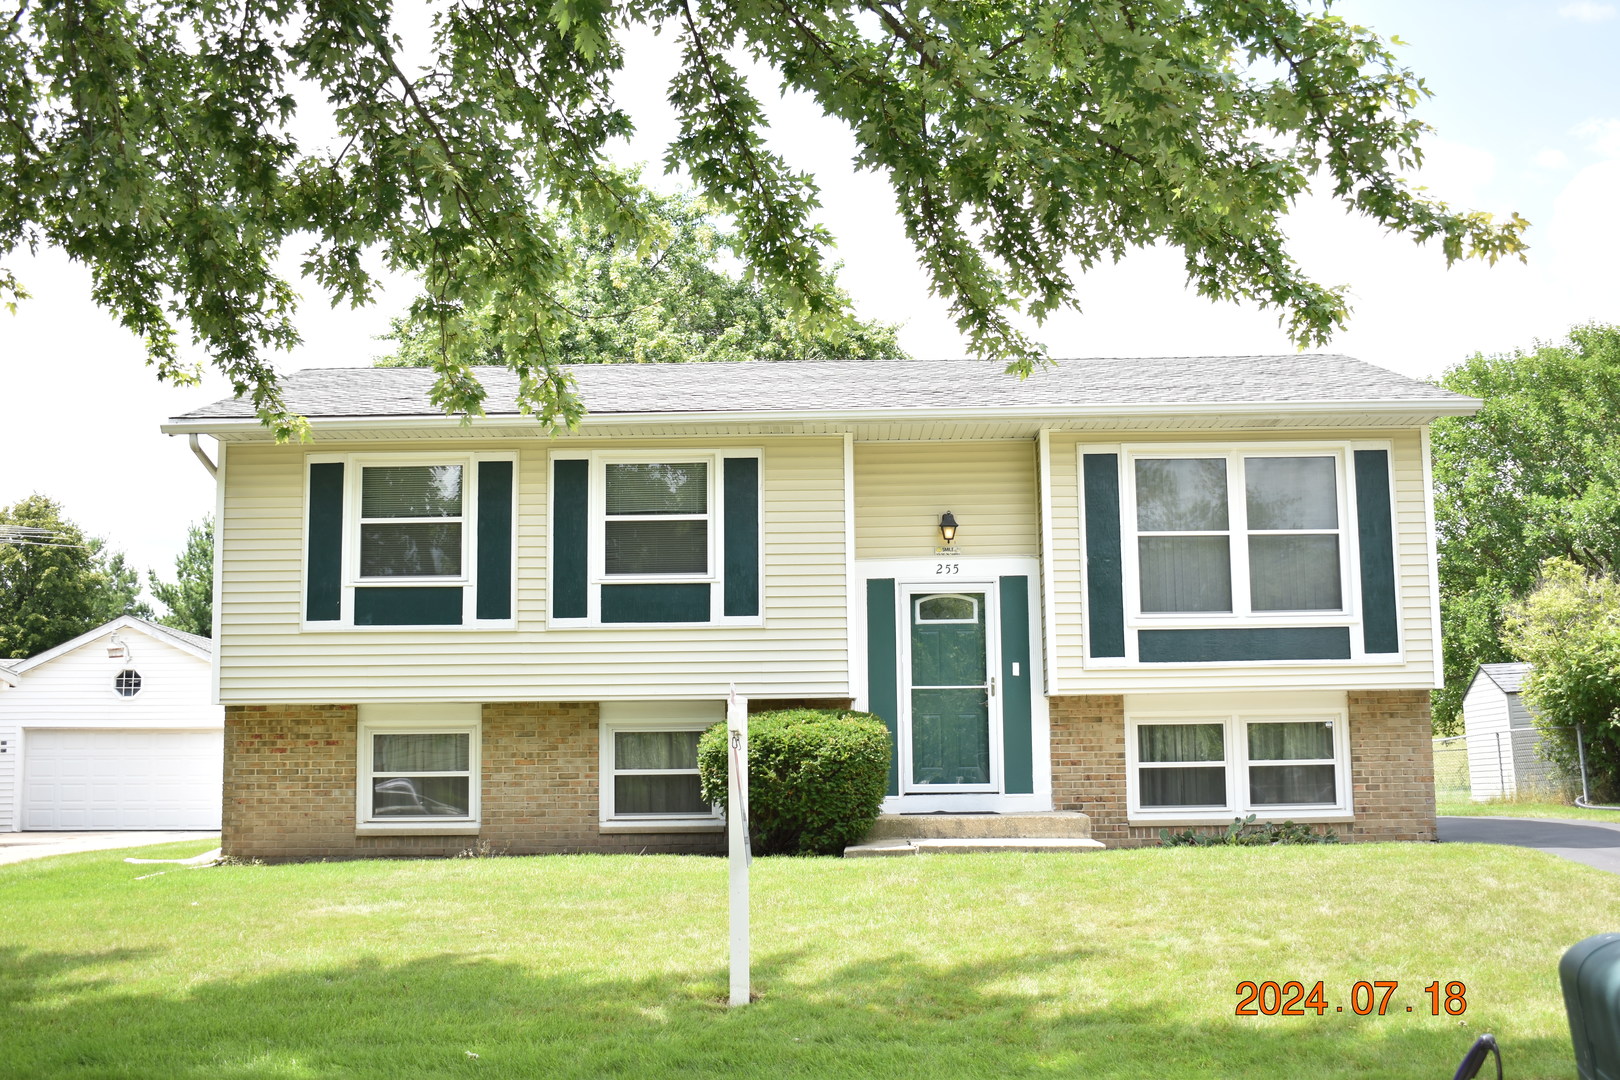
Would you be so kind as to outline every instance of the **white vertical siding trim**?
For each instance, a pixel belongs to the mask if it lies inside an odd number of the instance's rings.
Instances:
[[[20,729],[14,724],[0,723],[0,740],[5,743],[4,752],[0,754],[0,832],[16,831],[20,830],[20,799],[21,785],[18,780],[21,748]],[[8,691],[0,691],[2,695]]]
[[[1039,531],[1038,535],[1042,602],[1042,631],[1041,635],[1043,682],[1045,693],[1053,693],[1055,681],[1052,668],[1056,654],[1055,581],[1051,566],[1053,528],[1051,430],[1043,426],[1038,435]]]
[[[222,608],[223,552],[222,532],[224,519],[228,444],[222,440],[216,440],[215,497],[213,525],[211,607],[211,640],[220,641]],[[210,659],[209,700],[211,704],[220,705],[220,666],[217,648]]]
[[[1079,442],[1074,436],[1054,438],[1048,435],[1048,465],[1052,476],[1047,486],[1050,521],[1048,532],[1050,545],[1043,557],[1043,571],[1052,581],[1053,608],[1048,638],[1052,652],[1046,659],[1049,669],[1047,680],[1050,694],[1080,690],[1079,686],[1069,687],[1069,681],[1083,676],[1085,611],[1084,604],[1085,572],[1081,540],[1083,519],[1080,498]]]
[[[863,710],[869,707],[868,695],[866,597],[864,581],[857,583],[855,563],[856,537],[856,508],[854,437],[853,432],[845,432],[843,438],[844,539],[845,551],[845,592],[848,606],[847,665],[852,707]]]
[[[1433,687],[1440,690],[1445,684],[1445,671],[1443,659],[1443,640],[1438,571],[1437,526],[1435,511],[1430,427],[1426,424],[1420,431],[1420,446],[1426,527],[1429,582],[1431,596],[1431,621],[1433,666],[1434,670]]]

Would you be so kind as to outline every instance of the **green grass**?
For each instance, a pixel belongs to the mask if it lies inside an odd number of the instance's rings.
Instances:
[[[1469,845],[1361,845],[1337,847],[1117,851],[1083,856],[930,856],[897,860],[765,859],[754,862],[755,1005],[726,1010],[725,862],[704,858],[595,856],[184,868],[124,865],[118,853],[95,853],[0,866],[0,1076],[231,1078],[248,1077],[855,1077],[1447,1077],[1476,1033],[1496,1033],[1512,1077],[1571,1077],[1574,1068],[1555,966],[1569,944],[1614,926],[1620,878],[1533,851]],[[1234,1017],[1239,980],[1323,980],[1331,1009],[1321,1017]],[[1392,1016],[1355,1016],[1347,1006],[1356,980],[1399,980]],[[1461,1017],[1431,1017],[1424,984],[1466,982],[1468,1011]],[[206,843],[168,845],[171,857],[203,850]]]
[[[1620,811],[1591,810],[1545,799],[1499,800],[1476,803],[1463,796],[1437,801],[1437,814],[1445,816],[1496,816],[1538,818],[1559,818],[1597,820],[1620,824]]]

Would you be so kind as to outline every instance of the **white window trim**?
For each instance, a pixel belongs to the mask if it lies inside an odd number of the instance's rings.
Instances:
[[[765,626],[766,547],[765,543],[764,454],[760,447],[693,447],[667,446],[624,450],[559,450],[550,453],[547,470],[547,514],[546,543],[548,627],[554,629],[690,629]],[[626,575],[605,573],[606,465],[619,463],[708,462],[708,574]],[[751,616],[725,616],[722,533],[724,529],[723,484],[724,459],[753,458],[760,462],[757,480],[757,562],[759,577],[759,613]],[[554,547],[556,511],[554,492],[555,461],[580,460],[588,462],[587,615],[582,618],[560,618],[551,613],[550,568],[555,565]],[[646,585],[651,584],[710,584],[710,614],[705,622],[603,622],[601,618],[601,593],[603,585]],[[681,520],[679,515],[657,515],[660,520]]]
[[[603,702],[601,708],[599,755],[599,830],[604,833],[685,832],[719,832],[725,828],[724,814],[713,806],[708,814],[618,814],[615,808],[615,734],[622,731],[703,731],[724,718],[724,704],[707,701],[672,701],[668,702]]]
[[[476,463],[472,455],[439,455],[412,454],[357,458],[352,469],[345,469],[345,507],[353,507],[353,514],[345,513],[344,582],[345,586],[423,586],[471,584],[472,565],[476,560]],[[456,523],[461,526],[461,573],[452,575],[404,575],[364,576],[361,571],[363,527],[367,520],[363,513],[363,474],[366,469],[393,466],[458,466],[462,469],[461,513],[453,517],[374,518],[369,521],[389,524]]]
[[[1365,666],[1390,667],[1405,664],[1406,627],[1399,555],[1401,532],[1393,441],[1386,439],[1332,440],[1223,443],[1192,442],[1105,444],[1077,443],[1075,469],[1079,515],[1076,526],[1081,554],[1080,596],[1089,596],[1086,529],[1085,454],[1107,454],[1116,456],[1119,500],[1121,577],[1124,609],[1125,657],[1093,657],[1086,646],[1082,665],[1094,669],[1174,669],[1291,668]],[[1133,462],[1136,457],[1307,456],[1331,452],[1339,455],[1338,477],[1341,521],[1341,590],[1347,608],[1340,612],[1274,613],[1147,613],[1141,613]],[[1391,653],[1366,653],[1362,626],[1358,500],[1355,496],[1354,451],[1383,450],[1389,472],[1390,515],[1397,552],[1397,592],[1399,649]],[[1137,631],[1148,629],[1285,628],[1293,626],[1346,626],[1350,634],[1350,659],[1258,660],[1142,664],[1139,658]],[[1243,558],[1242,595],[1247,602],[1247,558]],[[1089,604],[1083,614],[1086,641],[1090,640]],[[1234,479],[1228,468],[1229,500]],[[1234,573],[1234,602],[1240,585]]]
[[[404,834],[475,835],[479,832],[481,817],[481,706],[474,704],[447,704],[443,705],[379,706],[361,706],[357,725],[356,798],[356,834]],[[371,818],[372,735],[389,733],[444,733],[469,735],[469,815],[464,818]]]
[[[1127,823],[1134,825],[1229,825],[1234,818],[1255,814],[1257,823],[1290,820],[1301,823],[1350,822],[1354,815],[1347,708],[1326,707],[1315,703],[1294,707],[1283,705],[1258,707],[1248,706],[1207,709],[1139,710],[1126,709]],[[1139,769],[1156,765],[1139,761],[1138,727],[1170,724],[1219,724],[1223,727],[1226,779],[1226,806],[1215,808],[1192,807],[1144,808],[1140,803]],[[1248,756],[1247,724],[1255,722],[1331,722],[1333,730],[1336,804],[1264,805],[1248,804],[1248,772],[1250,765],[1325,763],[1312,760],[1292,762],[1251,761]]]
[[[718,539],[722,518],[717,509],[721,463],[719,451],[597,451],[590,460],[588,488],[589,519],[588,582],[593,586],[605,585],[719,583],[723,576],[717,563],[720,549]],[[699,462],[706,464],[706,512],[701,515],[676,514],[662,515],[614,515],[617,520],[638,521],[688,521],[701,520],[706,522],[706,573],[671,573],[609,574],[606,569],[606,478],[608,465],[617,464],[682,464]]]
[[[1122,457],[1124,468],[1121,491],[1121,549],[1128,626],[1189,628],[1255,624],[1262,621],[1282,624],[1347,625],[1356,618],[1351,572],[1352,557],[1350,535],[1354,526],[1348,488],[1348,444],[1309,446],[1234,446],[1218,449],[1178,447],[1130,447]],[[1339,558],[1340,593],[1343,604],[1339,609],[1276,611],[1256,611],[1251,608],[1248,540],[1251,535],[1327,534],[1331,530],[1249,530],[1247,519],[1244,460],[1253,457],[1322,457],[1334,460],[1338,520]],[[1142,612],[1138,539],[1142,536],[1196,536],[1227,535],[1233,610],[1229,612]],[[1135,465],[1138,460],[1207,459],[1223,459],[1226,463],[1228,529],[1223,531],[1141,532],[1137,527]]]
[[[119,701],[131,701],[139,697],[147,688],[147,677],[135,666],[125,665],[116,670],[109,680],[107,689],[110,696]],[[125,670],[133,673],[139,681],[139,685],[132,694],[127,695],[120,692],[117,687],[118,680]]]
[[[513,451],[480,451],[467,453],[399,452],[314,453],[305,456],[303,468],[303,513],[300,546],[300,630],[308,632],[449,632],[516,628],[519,501],[520,484],[518,454]],[[426,464],[463,464],[463,574],[458,577],[359,577],[360,469],[377,465],[421,465]],[[511,564],[508,601],[509,619],[477,619],[477,564],[478,464],[502,461],[512,463]],[[310,521],[310,465],[336,463],[344,465],[344,509],[341,548],[340,619],[308,621],[306,607]],[[356,587],[462,587],[463,612],[461,624],[357,625],[354,621],[354,600]]]

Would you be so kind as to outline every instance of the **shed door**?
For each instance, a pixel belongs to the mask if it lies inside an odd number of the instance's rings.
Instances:
[[[22,828],[30,830],[215,830],[221,825],[223,734],[219,731],[36,729],[25,732]]]

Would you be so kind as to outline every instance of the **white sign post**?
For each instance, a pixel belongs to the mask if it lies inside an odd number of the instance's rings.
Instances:
[[[750,999],[749,865],[751,856],[748,822],[747,786],[747,700],[739,697],[733,684],[728,696],[727,723],[729,751],[728,772],[729,903],[730,921],[730,1007],[749,1004]]]

